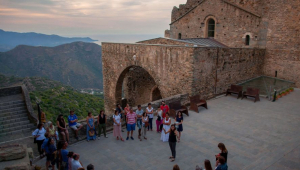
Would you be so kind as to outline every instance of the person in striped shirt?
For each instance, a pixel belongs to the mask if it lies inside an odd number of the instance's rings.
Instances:
[[[128,113],[127,114],[126,120],[127,124],[127,136],[126,140],[130,139],[129,138],[129,134],[131,131],[131,139],[134,140],[133,135],[133,131],[135,131],[135,128],[137,120],[137,116],[135,112],[134,113],[132,108],[130,108],[130,112]]]

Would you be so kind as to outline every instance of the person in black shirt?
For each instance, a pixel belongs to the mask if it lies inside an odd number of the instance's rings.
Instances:
[[[107,138],[106,131],[106,124],[107,120],[106,115],[105,115],[103,110],[101,110],[99,115],[98,116],[97,122],[98,124],[98,139],[99,141],[101,134],[101,132],[103,129],[104,137]]]
[[[165,134],[170,133],[169,136],[169,144],[172,154],[172,156],[168,159],[171,159],[171,162],[175,161],[176,155],[176,144],[178,136],[178,133],[175,127],[175,124],[172,124],[169,130],[167,132],[164,128],[164,132]]]
[[[225,161],[226,164],[227,162],[228,151],[223,143],[219,143],[218,146],[218,147],[221,151],[222,152],[217,155],[214,156],[216,156],[216,160],[219,159],[217,158],[221,156],[224,157]]]

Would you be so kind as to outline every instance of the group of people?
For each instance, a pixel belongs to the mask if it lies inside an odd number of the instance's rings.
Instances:
[[[134,140],[133,133],[137,126],[138,132],[138,138],[140,141],[147,140],[147,131],[153,131],[153,119],[156,118],[156,132],[160,133],[160,140],[164,142],[169,142],[169,146],[171,151],[171,155],[169,158],[171,162],[175,161],[176,155],[176,143],[180,142],[181,134],[183,130],[183,116],[181,112],[177,112],[176,116],[173,123],[169,115],[169,108],[163,100],[161,104],[155,111],[150,102],[144,111],[139,104],[135,113],[128,103],[124,109],[118,103],[112,117],[113,119],[113,135],[118,140],[125,141],[122,135],[122,125],[124,121],[127,132],[126,140]],[[52,122],[48,122],[48,127],[44,129],[43,124],[39,124],[37,129],[32,133],[38,146],[38,149],[41,157],[45,156],[45,152],[47,158],[46,167],[52,166],[54,170],[55,163],[57,163],[57,167],[66,170],[77,170],[83,167],[79,160],[79,154],[72,152],[68,152],[66,149],[69,143],[69,135],[66,122],[62,114],[57,117],[57,133],[55,127]],[[107,117],[102,109],[96,120],[90,111],[86,119],[87,125],[86,137],[87,141],[94,140],[98,137],[98,140],[103,132],[105,138],[107,138],[106,129]],[[220,143],[219,146],[221,153],[216,156],[216,170],[225,170],[227,160],[227,151],[224,144]],[[68,117],[69,126],[75,133],[75,137],[78,141],[78,132],[83,126],[78,121],[78,119],[73,110]],[[209,160],[205,160],[205,169],[209,170],[211,166]],[[59,142],[59,133],[62,138]]]

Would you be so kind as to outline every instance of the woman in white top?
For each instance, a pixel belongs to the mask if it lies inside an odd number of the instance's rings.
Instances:
[[[142,125],[141,136],[140,141],[142,141],[142,137],[147,140],[146,136],[147,128],[148,126],[149,128],[149,119],[146,112],[144,112],[142,118]]]
[[[44,139],[45,141],[45,136],[44,136],[46,132],[47,131],[43,128],[43,124],[38,124],[37,128],[32,134],[34,137],[36,141],[38,148],[39,154],[40,152],[40,155],[41,159],[44,155],[43,153],[44,153],[41,147],[43,143]]]
[[[162,120],[162,115],[163,111],[161,110],[160,106],[159,106],[156,112],[157,114],[156,124],[157,128],[157,133],[160,133],[161,132],[160,125],[162,124],[163,118]]]
[[[170,129],[171,121],[170,116],[169,118],[169,113],[166,113],[166,117],[163,121],[163,131],[168,131]],[[165,134],[167,133],[161,133],[161,140],[164,142],[168,142],[169,138],[169,133]]]
[[[121,120],[121,116],[118,112],[118,110],[115,110],[115,112],[113,116],[114,125],[113,130],[113,132],[114,138],[115,136],[118,141],[120,137],[121,141],[125,141],[124,140],[122,137],[121,128],[121,123],[122,125]]]
[[[146,112],[149,118],[149,121],[148,132],[150,128],[152,132],[152,125],[153,117],[153,113],[154,111],[152,106],[151,108],[151,103],[148,103],[148,107],[146,108]]]

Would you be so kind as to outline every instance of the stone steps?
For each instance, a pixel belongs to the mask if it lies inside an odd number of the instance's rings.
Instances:
[[[0,126],[3,125],[4,125],[12,123],[20,123],[25,121],[29,121],[27,117],[27,115],[26,115],[22,117],[17,117],[13,119],[4,120],[0,120]]]
[[[26,112],[22,112],[19,114],[13,114],[9,115],[9,114],[6,116],[0,117],[0,121],[10,120],[17,119],[18,120],[23,119],[25,119],[23,118],[28,119],[27,113]]]
[[[37,128],[32,124],[28,123],[26,124],[20,125],[16,125],[11,127],[1,128],[0,131],[0,135],[4,133],[6,133],[8,136],[11,131],[11,133],[13,132],[26,129],[30,128],[33,129]]]
[[[23,125],[30,124],[30,122],[27,118],[27,120],[16,121],[12,120],[8,121],[3,121],[1,122],[0,120],[0,129],[5,128],[11,128],[19,125]],[[10,122],[13,121],[15,122]]]
[[[1,109],[0,112],[0,118],[3,114],[8,113],[9,113],[22,110],[24,111],[25,110],[26,111],[27,110],[25,104],[24,106],[20,106],[12,108]]]
[[[22,103],[9,104],[1,106],[0,107],[0,113],[2,110],[14,108],[25,106],[26,106],[24,102]]]
[[[0,118],[11,116],[15,116],[18,115],[18,116],[26,114],[27,116],[27,110],[23,108],[19,110],[15,110],[10,112],[1,113],[0,111]]]
[[[24,103],[24,101],[22,100],[15,100],[17,101],[4,102],[0,103],[0,107],[3,106],[11,105],[15,104]]]

